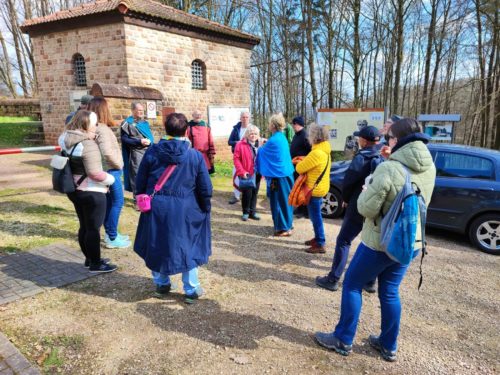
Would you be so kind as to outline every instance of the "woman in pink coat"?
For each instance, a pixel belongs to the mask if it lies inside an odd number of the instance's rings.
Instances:
[[[257,197],[260,183],[261,175],[255,172],[255,161],[259,144],[259,129],[253,125],[249,125],[243,137],[243,139],[236,144],[233,156],[234,165],[236,170],[235,177],[239,177],[240,185],[238,188],[242,194],[242,212],[243,210],[242,220],[246,222],[249,218],[255,220],[260,220],[260,217],[257,215],[256,210]],[[253,181],[253,186],[247,187],[243,187],[242,184],[250,180]]]

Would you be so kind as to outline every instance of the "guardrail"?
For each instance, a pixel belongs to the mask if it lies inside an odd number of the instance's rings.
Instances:
[[[42,146],[40,147],[32,147],[18,148],[14,148],[0,149],[0,155],[16,154],[23,153],[35,152],[50,151],[60,151],[62,147],[58,146]]]

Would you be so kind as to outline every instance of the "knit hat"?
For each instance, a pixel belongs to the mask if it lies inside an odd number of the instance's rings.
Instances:
[[[304,118],[301,116],[297,116],[293,118],[292,123],[292,124],[296,124],[301,126],[304,127]]]

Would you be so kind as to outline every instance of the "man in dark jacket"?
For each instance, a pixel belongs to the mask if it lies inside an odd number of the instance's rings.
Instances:
[[[290,153],[292,158],[299,156],[306,156],[311,150],[311,146],[307,138],[307,134],[304,128],[304,118],[301,116],[296,116],[292,121],[292,126],[295,133],[290,146]],[[308,217],[307,206],[299,206],[293,211],[297,218]],[[298,173],[294,171],[294,179],[297,179]]]
[[[346,209],[345,214],[339,234],[337,238],[334,256],[331,270],[327,276],[319,277],[316,278],[316,284],[321,287],[335,292],[339,286],[339,281],[345,268],[352,240],[361,232],[363,224],[363,218],[359,213],[357,207],[357,201],[360,194],[366,178],[374,171],[377,165],[381,163],[383,159],[377,146],[380,136],[379,130],[373,126],[367,126],[356,132],[353,135],[358,138],[359,150],[354,157],[345,175],[343,183],[342,192],[343,204]],[[374,280],[365,286],[366,291],[371,293],[375,292],[374,284]]]
[[[93,96],[91,95],[85,94],[87,95],[83,95],[80,100],[80,104],[77,110],[72,112],[66,117],[65,121],[65,125],[67,125],[78,111],[81,110],[87,110],[90,102],[93,98]]]
[[[124,186],[125,190],[133,192],[135,200],[135,181],[137,173],[143,157],[149,146],[154,143],[154,138],[149,125],[148,121],[144,119],[144,108],[142,104],[133,102],[131,107],[132,111],[132,115],[125,119],[121,125],[121,133],[122,153],[124,161]]]
[[[234,150],[237,143],[242,139],[247,128],[250,123],[250,113],[247,111],[242,111],[240,115],[240,121],[234,126],[229,138],[228,143],[231,147],[231,152],[234,153]],[[233,193],[233,197],[228,201],[229,204],[233,204],[237,203],[240,199],[240,191],[234,187]],[[233,180],[236,185],[238,178],[235,175],[235,169],[233,166]]]

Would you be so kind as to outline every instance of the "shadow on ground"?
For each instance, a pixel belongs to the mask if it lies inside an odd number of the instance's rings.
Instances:
[[[222,310],[216,301],[207,299],[198,300],[196,305],[179,309],[176,301],[165,301],[161,303],[138,303],[136,311],[150,319],[153,324],[166,331],[172,332],[179,332],[196,339],[217,345],[245,349],[254,349],[258,347],[258,340],[273,336],[285,341],[295,344],[308,347],[316,347],[309,333],[296,328],[252,315]]]

